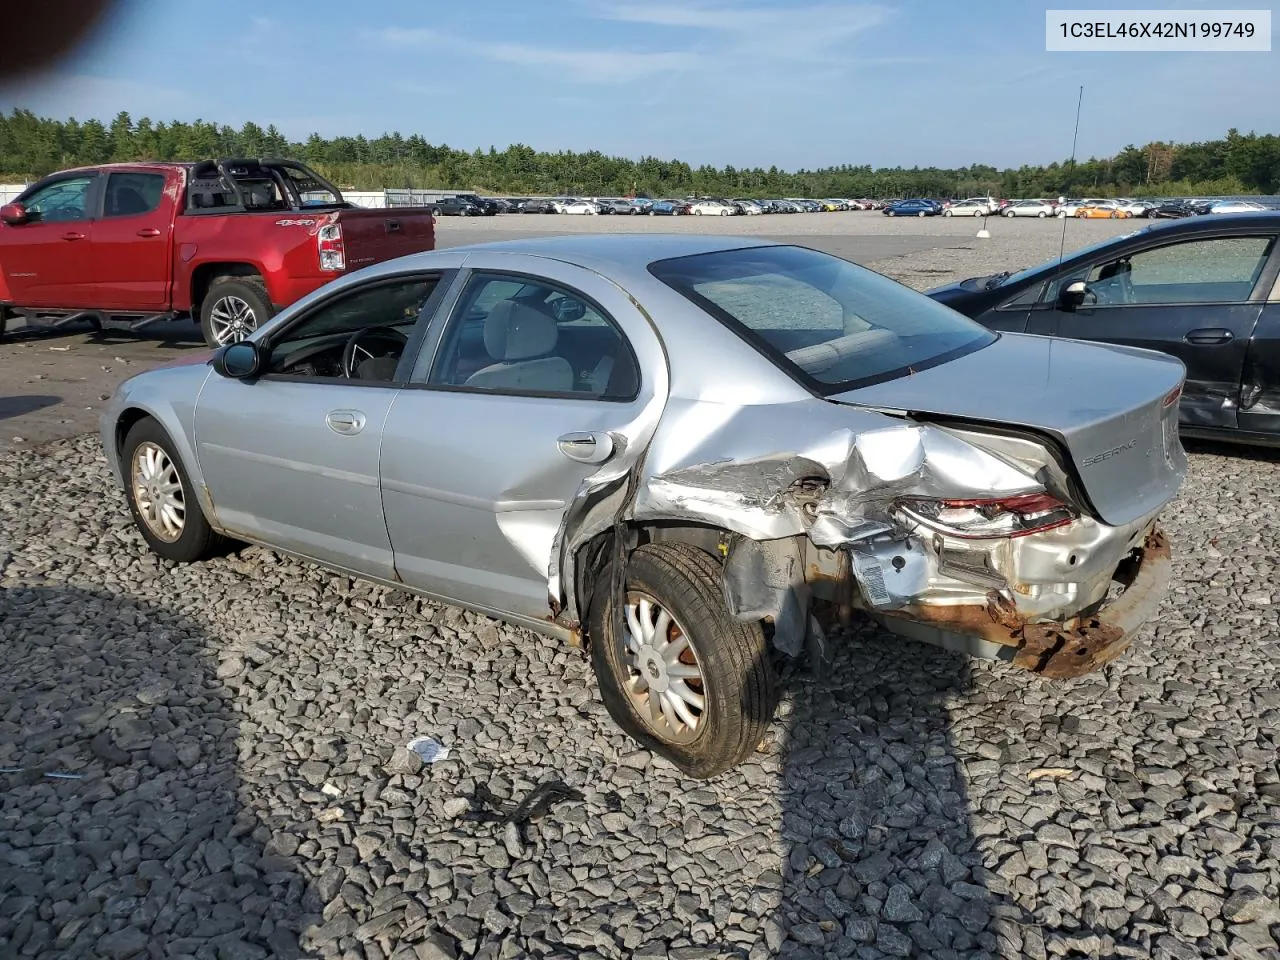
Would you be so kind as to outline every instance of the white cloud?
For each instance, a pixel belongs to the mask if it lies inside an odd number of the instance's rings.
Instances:
[[[890,7],[874,4],[750,5],[746,4],[732,5],[696,3],[688,4],[638,4],[624,3],[601,3],[596,9],[597,15],[603,19],[657,26],[717,30],[740,34],[778,30],[768,38],[781,47],[794,41],[802,46],[827,45],[888,22],[894,13]]]
[[[551,67],[576,80],[607,83],[632,81],[657,74],[666,74],[689,67],[692,56],[681,52],[637,52],[614,50],[575,50],[508,43],[485,45],[480,52],[491,59],[514,64]]]
[[[191,92],[169,88],[153,83],[87,75],[52,72],[30,76],[15,84],[0,88],[0,103],[28,109],[38,114],[62,118],[71,114],[80,120],[95,118],[108,121],[122,110],[127,110],[135,121],[145,116],[153,120],[190,119],[197,114],[200,103]]]

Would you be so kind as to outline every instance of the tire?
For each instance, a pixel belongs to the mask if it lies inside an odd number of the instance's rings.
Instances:
[[[1109,219],[1116,219],[1120,215],[1115,211],[1111,211],[1109,214]]]
[[[170,437],[156,420],[148,417],[137,422],[129,431],[120,452],[120,461],[126,484],[126,495],[135,523],[151,551],[173,561],[188,563],[203,559],[212,553],[224,540],[210,526],[194,494],[194,487]],[[158,513],[139,504],[139,495],[145,491],[138,479],[139,470],[148,454],[154,455],[158,450],[164,461],[151,460],[157,468],[151,479],[161,482],[167,476],[175,476],[178,484],[177,497],[181,504],[181,524],[176,536],[165,536],[160,533],[166,526]],[[148,519],[149,512],[156,519]]]
[[[651,210],[647,212],[649,216],[656,216],[656,212],[652,210]]]
[[[1016,217],[1016,213],[1011,210],[1007,210],[1003,215],[1004,216],[1011,219]]]
[[[921,218],[925,217],[927,212],[922,210],[918,212],[917,216]]]
[[[1048,214],[1044,211],[1042,210],[1038,212],[1037,217],[1040,218],[1046,218]]]
[[[11,309],[4,305],[0,304],[0,340],[4,337],[7,329],[7,325],[10,319],[13,315]]]
[[[692,732],[677,715],[682,731],[675,735],[668,727],[654,724],[636,701],[647,694],[634,694],[627,689],[639,676],[625,661],[621,643],[614,640],[609,567],[591,604],[589,624],[591,659],[604,704],[617,725],[643,745],[665,757],[690,777],[708,779],[735,767],[756,749],[774,715],[776,697],[767,641],[760,624],[737,622],[726,610],[718,566],[711,556],[682,544],[648,544],[634,551],[627,566],[628,598],[641,594],[651,598],[673,618],[664,633],[669,641],[673,629],[688,637],[688,647],[679,664],[688,667],[687,653],[701,673],[696,681],[673,680],[689,691],[700,686],[704,703]],[[664,682],[673,683],[662,668]]]
[[[953,213],[951,209],[944,210],[943,216],[948,218],[953,216]]]
[[[275,312],[262,280],[256,277],[218,277],[212,282],[200,306],[200,327],[207,345],[216,347],[243,339],[271,318]],[[219,333],[228,330],[223,337],[219,340]],[[225,323],[234,324],[229,329]]]
[[[696,209],[692,211],[694,215],[700,216],[702,215],[702,211],[697,209]]]
[[[896,216],[896,212],[891,210],[887,212],[887,216],[891,217],[895,217]]]

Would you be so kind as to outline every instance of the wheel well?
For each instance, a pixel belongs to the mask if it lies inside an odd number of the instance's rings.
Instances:
[[[115,437],[117,458],[122,464],[123,448],[124,442],[130,430],[140,421],[151,417],[150,413],[139,408],[126,408],[120,415],[115,425]]]
[[[629,537],[628,552],[648,543],[684,543],[695,547],[711,556],[718,562],[723,560],[729,539],[732,535],[729,531],[707,524],[699,524],[680,521],[654,521],[646,523],[629,523],[626,528]],[[585,625],[597,582],[597,578],[611,558],[614,532],[612,528],[597,535],[578,548],[576,555],[574,585],[579,617]]]
[[[221,277],[254,277],[262,279],[260,271],[252,264],[242,263],[207,263],[199,265],[192,274],[191,301],[193,314],[197,314],[209,288],[215,280]]]

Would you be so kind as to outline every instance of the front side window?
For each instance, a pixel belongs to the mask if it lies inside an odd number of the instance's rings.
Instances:
[[[375,282],[352,291],[340,294],[316,307],[297,323],[270,340],[268,373],[304,377],[321,377],[380,382],[392,381],[401,356],[426,303],[439,280],[433,277],[413,277]]]
[[[48,222],[65,222],[89,219],[88,197],[95,177],[77,177],[57,181],[35,191],[22,202],[31,221]]]
[[[711,314],[817,392],[830,394],[906,375],[984,347],[995,340],[995,334],[928,297],[872,271],[823,253],[795,246],[770,246],[701,254],[653,263],[649,268],[653,274]]]
[[[106,218],[146,214],[159,208],[166,179],[163,174],[141,173],[114,173],[108,177],[104,213]]]
[[[1269,256],[1274,237],[1261,236],[1208,238],[1166,245],[1094,265],[1086,278],[1087,287],[1101,305],[1244,302],[1248,300]]]
[[[561,395],[609,400],[629,400],[636,396],[640,379],[636,360],[620,329],[589,300],[576,292],[539,279],[481,274],[472,278],[460,297],[426,382],[430,385],[513,395]]]

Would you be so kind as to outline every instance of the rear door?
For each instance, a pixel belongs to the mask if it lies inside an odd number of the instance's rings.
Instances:
[[[337,215],[342,231],[347,270],[352,271],[374,263],[382,262],[410,254],[434,249],[434,218],[428,209],[423,208],[385,209],[348,209],[339,211]]]
[[[1239,430],[1280,439],[1280,250],[1273,252],[1272,263],[1261,283],[1269,292],[1250,343],[1242,378],[1238,424]]]
[[[1187,367],[1187,380],[1180,406],[1180,422],[1191,428],[1235,429],[1245,357],[1263,306],[1262,277],[1276,239],[1273,233],[1252,235],[1198,237],[1158,246],[1080,267],[1048,284],[1044,300],[1049,306],[1031,313],[1027,332],[1148,348],[1177,356]],[[1074,279],[1086,280],[1085,304],[1073,310],[1062,308],[1057,293]]]
[[[4,273],[13,304],[24,307],[86,308],[99,306],[96,288],[92,281],[89,248],[95,225],[93,219],[100,176],[95,172],[58,175],[29,190],[17,200],[27,208],[30,219],[20,226],[0,224],[0,268]]]
[[[645,317],[619,288],[593,272],[561,262],[500,254],[470,255],[454,306],[445,303],[409,384],[397,397],[384,426],[381,465],[383,502],[399,577],[410,586],[481,608],[539,620],[550,615],[549,587],[559,566],[557,534],[583,486],[605,476],[622,478],[647,445],[666,397],[666,363],[662,347]]]
[[[101,199],[101,215],[95,226],[92,247],[91,266],[100,306],[123,311],[161,311],[168,308],[172,265],[171,247],[177,199],[181,191],[180,170],[158,168],[109,172],[106,176]]]

